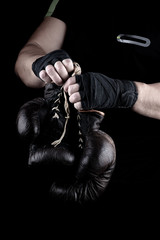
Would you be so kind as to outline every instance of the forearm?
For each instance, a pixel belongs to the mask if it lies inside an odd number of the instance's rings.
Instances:
[[[15,65],[15,72],[20,78],[24,83],[26,86],[35,88],[39,88],[44,86],[44,83],[37,77],[35,75],[32,70],[32,65],[34,61],[38,58],[43,56],[48,53],[54,50],[59,49],[61,48],[63,43],[66,31],[66,24],[61,21],[55,18],[51,17],[46,17],[44,20],[32,35],[28,41],[25,45],[21,50],[17,58]]]
[[[15,65],[15,72],[20,79],[22,80],[25,85],[29,87],[38,88],[43,87],[44,83],[37,77],[35,75],[32,70],[32,63],[38,58],[45,55],[45,52],[36,44],[26,44],[19,54]]]
[[[133,107],[132,106],[133,111],[145,116],[157,119],[160,119],[160,83],[148,84],[143,83],[139,82],[135,82],[137,88],[138,94],[138,98]]]

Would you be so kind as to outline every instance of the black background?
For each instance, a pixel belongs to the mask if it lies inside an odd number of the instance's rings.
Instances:
[[[27,169],[27,150],[17,135],[16,126],[16,116],[21,105],[25,102],[33,98],[42,94],[41,90],[27,88],[17,77],[14,72],[14,66],[18,53],[35,29],[43,19],[49,5],[50,1],[45,1],[45,7],[38,1],[29,1],[13,2],[5,4],[2,22],[3,28],[2,51],[1,72],[3,72],[1,79],[1,104],[2,108],[1,119],[2,122],[1,127],[2,136],[1,143],[2,156],[1,154],[1,180],[3,192],[1,196],[2,202],[1,206],[3,214],[2,217],[6,236],[8,234],[22,238],[40,234],[43,239],[56,238],[56,235],[60,237],[65,234],[66,238],[72,236],[75,238],[80,237],[84,238],[86,233],[91,237],[98,233],[98,240],[102,237],[111,239],[116,236],[127,237],[128,240],[131,237],[142,237],[151,235],[153,240],[158,233],[159,215],[159,201],[160,165],[154,160],[144,164],[145,161],[139,162],[132,159],[129,164],[126,160],[118,163],[111,182],[106,193],[98,202],[85,206],[81,206],[58,203],[50,200],[48,195],[47,184],[42,177]],[[118,147],[124,147],[120,143]],[[36,6],[39,2],[39,7]]]

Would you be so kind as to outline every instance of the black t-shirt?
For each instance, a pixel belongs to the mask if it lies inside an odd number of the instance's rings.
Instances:
[[[55,10],[51,16],[61,19],[67,24],[68,29],[63,48],[69,53],[74,60],[80,63],[83,72],[91,71],[94,72],[100,72],[113,78],[125,79],[149,83],[160,82],[160,73],[159,69],[160,63],[160,35],[158,6],[154,6],[154,8],[146,3],[142,7],[136,2],[132,3],[128,1],[124,6],[122,2],[112,4],[111,1],[91,1],[59,0]],[[139,115],[130,109],[114,109],[106,111],[105,119],[101,126],[102,129],[111,135],[115,142],[117,149],[117,158],[126,163],[137,161],[137,164],[149,164],[154,161],[158,161],[159,156],[158,149],[160,137],[160,129],[159,120],[153,119]],[[124,34],[125,37],[129,35],[129,40],[134,40],[133,44],[119,42],[119,34]],[[143,40],[134,39],[135,36],[143,37]],[[138,40],[138,45],[134,42]]]
[[[73,57],[81,64],[83,71],[97,71],[110,76],[110,77],[114,77],[139,81],[143,81],[148,83],[160,81],[160,73],[159,69],[160,57],[160,45],[159,14],[156,14],[156,4],[152,10],[151,4],[141,7],[134,2],[134,4],[128,3],[123,4],[122,1],[118,6],[117,2],[113,4],[108,1],[90,1],[59,0],[55,10],[51,16],[56,17],[67,23],[68,28],[67,37],[66,36],[65,46]],[[149,41],[150,41],[150,45],[146,47],[133,44],[126,44],[117,41],[118,34],[124,34],[143,37]],[[137,39],[133,39],[135,43]]]

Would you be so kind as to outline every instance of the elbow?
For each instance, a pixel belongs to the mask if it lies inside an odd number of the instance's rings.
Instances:
[[[23,82],[26,87],[33,88],[40,88],[44,87],[44,84],[39,78],[35,76],[31,68],[28,68],[27,65],[23,59],[21,59],[21,55],[20,57],[19,55],[15,63],[14,70],[15,73],[18,78]]]
[[[25,84],[26,84],[27,75],[28,75],[26,70],[25,69],[25,64],[23,59],[22,59],[20,54],[19,54],[16,60],[14,67],[14,71],[17,77]]]
[[[14,71],[17,76],[19,76],[19,59],[17,57],[14,67]]]

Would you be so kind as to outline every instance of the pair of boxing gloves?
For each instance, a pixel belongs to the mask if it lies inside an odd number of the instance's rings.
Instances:
[[[89,72],[79,75],[75,75],[76,80],[80,87],[80,92],[83,111],[78,112],[74,110],[69,102],[65,93],[62,88],[53,83],[46,84],[44,88],[44,97],[36,98],[24,104],[19,110],[17,118],[17,127],[19,135],[23,138],[28,140],[29,144],[29,158],[28,163],[32,166],[47,166],[52,169],[54,178],[50,188],[50,192],[53,197],[67,201],[79,202],[79,203],[98,199],[100,195],[104,192],[109,182],[115,167],[116,159],[116,151],[114,142],[108,134],[100,130],[100,125],[104,118],[104,114],[98,110],[103,110],[114,107],[131,107],[135,102],[137,98],[137,92],[134,83],[130,81],[115,80],[101,74]],[[48,54],[45,56],[36,60],[33,64],[33,70],[37,77],[40,71],[44,69],[49,64],[53,65],[56,61],[70,58],[68,54],[62,50],[58,50]]]

